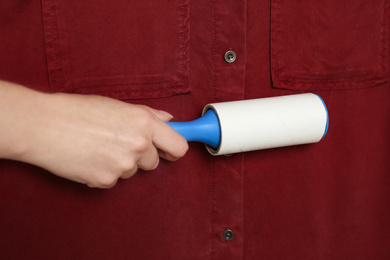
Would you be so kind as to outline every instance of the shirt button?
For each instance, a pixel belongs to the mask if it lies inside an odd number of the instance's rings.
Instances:
[[[227,63],[233,63],[236,59],[236,53],[233,51],[230,50],[226,52],[224,58]]]
[[[232,230],[228,229],[224,231],[223,234],[223,239],[227,241],[229,241],[233,239],[234,237],[234,232]]]

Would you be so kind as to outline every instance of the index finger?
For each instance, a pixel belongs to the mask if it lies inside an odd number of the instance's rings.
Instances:
[[[155,128],[152,133],[153,133],[152,140],[155,146],[159,148],[159,149],[164,152],[159,154],[164,158],[172,161],[180,158],[184,156],[188,149],[188,144],[184,137],[182,136],[171,127],[162,121],[156,124]]]

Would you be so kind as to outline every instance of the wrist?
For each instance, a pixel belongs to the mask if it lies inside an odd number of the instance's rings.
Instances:
[[[47,100],[49,95],[10,83],[0,82],[0,98],[1,102],[0,109],[0,117],[1,121],[0,126],[1,133],[0,142],[0,158],[10,159],[14,160],[25,161],[29,154],[33,152],[36,139],[39,135],[42,124],[41,120],[43,119]]]

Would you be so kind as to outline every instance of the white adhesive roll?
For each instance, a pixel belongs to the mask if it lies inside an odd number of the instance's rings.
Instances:
[[[322,99],[318,96],[314,94],[309,93],[307,94],[301,94],[257,99],[209,104],[203,109],[203,115],[208,109],[213,109],[218,116],[221,130],[221,142],[217,149],[207,146],[208,151],[214,155],[220,155],[287,146],[319,142],[325,136],[328,124],[328,115],[326,107]]]

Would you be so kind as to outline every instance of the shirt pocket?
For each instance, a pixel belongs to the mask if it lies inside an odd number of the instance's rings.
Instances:
[[[271,71],[274,88],[298,90],[328,90],[366,88],[387,82],[388,77],[388,0],[348,0],[344,1],[334,0],[273,0],[271,7]]]
[[[120,99],[135,99],[165,97],[189,92],[190,88],[188,80],[189,58],[189,0],[137,0],[129,1],[113,0],[109,1],[95,0],[42,0],[42,4],[47,61],[51,92],[60,92],[102,95]]]

